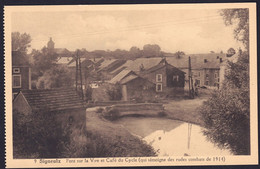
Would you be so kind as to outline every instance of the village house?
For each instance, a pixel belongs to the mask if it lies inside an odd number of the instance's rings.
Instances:
[[[80,99],[76,92],[74,88],[58,88],[56,89],[43,89],[25,90],[21,90],[13,101],[13,113],[17,112],[21,113],[25,115],[29,115],[33,113],[43,113],[48,112],[54,113],[57,121],[64,127],[67,125],[71,125],[75,127],[84,127],[86,122],[85,117],[85,106],[83,100]]]
[[[140,76],[145,78],[157,85],[156,86],[155,91],[160,94],[172,96],[182,95],[184,94],[185,78],[185,72],[184,72],[168,63],[164,57],[158,64],[146,70],[144,70],[140,72]]]
[[[20,90],[27,89],[31,89],[31,68],[28,60],[24,54],[18,51],[12,51],[12,87],[13,99],[17,95]]]
[[[188,78],[189,64],[189,55],[191,59],[191,67],[193,82],[200,86],[214,87],[217,88],[221,82],[221,80],[219,77],[219,73],[221,65],[225,62],[226,58],[227,60],[226,54],[220,53],[209,53],[207,54],[199,54],[183,55],[180,57],[173,56],[171,57],[166,57],[167,62],[171,65],[186,73],[185,79],[185,83],[186,88],[189,80]],[[131,60],[120,66],[122,67],[119,68],[126,68],[138,73],[147,70],[156,65],[160,62],[162,58],[160,57],[155,57],[153,58],[139,58],[135,60],[131,61]]]
[[[148,80],[142,77],[141,77],[134,72],[126,69],[127,70],[123,70],[119,73],[112,79],[108,83],[115,84],[117,83],[121,85],[122,93],[122,99],[123,101],[140,100],[147,100],[154,96],[155,92],[155,84]]]

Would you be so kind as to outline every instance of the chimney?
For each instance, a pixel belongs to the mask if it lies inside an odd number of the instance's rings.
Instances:
[[[224,62],[223,61],[221,57],[220,59],[220,63]]]
[[[204,59],[204,63],[207,63],[207,59]]]

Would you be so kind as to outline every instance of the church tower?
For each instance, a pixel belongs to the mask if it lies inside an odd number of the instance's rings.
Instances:
[[[52,41],[52,37],[50,37],[50,39],[48,43],[47,44],[47,48],[50,49],[54,49],[54,47],[55,43]]]

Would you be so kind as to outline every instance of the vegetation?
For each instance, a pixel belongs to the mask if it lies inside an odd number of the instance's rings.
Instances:
[[[24,54],[26,54],[28,50],[28,47],[30,47],[31,38],[29,34],[25,33],[22,34],[18,32],[12,32],[11,39],[12,37],[12,51],[18,51]]]
[[[246,155],[250,154],[250,105],[249,82],[249,54],[248,47],[249,43],[248,30],[249,27],[248,22],[248,9],[225,9],[220,12],[228,26],[234,23],[237,23],[236,27],[234,31],[235,38],[239,41],[243,42],[245,46],[245,51],[241,53],[236,63],[230,62],[227,63],[228,65],[227,71],[225,76],[225,80],[221,89],[212,94],[212,96],[209,100],[205,102],[201,109],[202,118],[205,124],[205,128],[204,133],[207,137],[217,145],[222,148],[229,148],[234,154],[239,155]]]
[[[33,113],[29,115],[24,115],[18,111],[14,111],[13,128],[14,134],[14,158],[51,158],[58,157],[62,156],[62,151],[68,139],[68,134],[66,130],[62,130],[61,126],[57,122],[54,113],[43,112]]]
[[[85,97],[86,101],[91,101],[92,99],[92,97],[93,89],[88,85],[85,92]]]
[[[110,100],[114,101],[117,100],[121,100],[122,96],[122,94],[121,85],[118,83],[116,83],[116,84],[112,86],[108,86],[106,90],[106,91],[108,95]]]
[[[102,111],[102,116],[107,119],[110,120],[114,120],[118,119],[119,115],[119,111],[116,109],[112,107],[106,107],[106,109]]]
[[[14,154],[14,158],[22,159],[43,158],[76,158],[99,157],[111,157],[156,156],[151,146],[147,145],[140,139],[132,135],[126,130],[120,126],[116,126],[110,122],[102,120],[99,115],[94,112],[91,115],[88,111],[89,118],[88,116],[89,121],[87,123],[87,129],[76,125],[62,125],[56,120],[55,113],[42,112],[34,113],[30,115],[25,115],[14,110],[14,126],[13,130],[14,134],[13,142]]]
[[[73,82],[71,77],[73,76],[66,66],[58,65],[54,67],[52,67],[48,70],[45,71],[42,76],[39,77],[37,81],[36,86],[39,89],[46,89],[64,87],[69,87],[73,85]]]

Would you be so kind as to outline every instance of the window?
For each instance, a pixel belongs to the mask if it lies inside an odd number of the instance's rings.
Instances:
[[[200,77],[200,72],[198,72],[198,77]]]
[[[157,92],[161,92],[162,90],[162,84],[161,83],[157,83],[156,86],[156,90]]]
[[[13,73],[20,73],[20,68],[13,68]]]
[[[197,80],[196,78],[195,83],[198,85],[196,86],[200,86],[200,80]]]
[[[209,85],[209,81],[205,81],[205,85]]]
[[[179,79],[179,76],[177,75],[173,75],[173,81],[177,81],[178,83]]]
[[[13,88],[21,88],[21,75],[13,75]]]
[[[162,74],[156,74],[156,82],[162,82]]]
[[[209,76],[209,74],[206,74],[206,78],[210,77]]]

